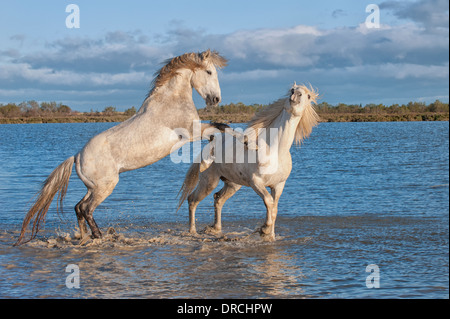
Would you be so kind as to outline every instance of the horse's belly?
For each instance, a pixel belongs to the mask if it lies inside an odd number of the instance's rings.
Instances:
[[[169,154],[176,145],[179,140],[178,136],[171,129],[163,127],[153,127],[152,130],[143,131],[139,130],[123,132],[117,132],[108,138],[109,142],[110,151],[117,164],[119,171],[122,172],[136,169],[150,165],[160,160]]]
[[[141,149],[135,149],[137,148],[130,149],[128,148],[123,151],[118,162],[119,172],[123,172],[140,168],[150,165],[160,160],[170,154],[173,146],[173,144],[167,144],[160,147],[154,147],[150,148],[144,147]]]
[[[105,169],[119,173],[144,167],[152,164],[160,160],[172,152],[174,147],[176,147],[179,140],[177,135],[172,133],[171,131],[159,130],[158,134],[149,134],[145,135],[138,132],[124,132],[119,129],[114,131],[107,131],[103,132],[91,139],[79,153],[82,166],[89,167],[91,171],[95,172],[104,171]]]

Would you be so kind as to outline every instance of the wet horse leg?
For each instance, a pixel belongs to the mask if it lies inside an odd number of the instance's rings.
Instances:
[[[207,226],[206,231],[213,233],[220,233],[222,228],[221,223],[221,214],[222,208],[226,201],[234,195],[241,187],[241,185],[232,182],[226,181],[224,187],[218,192],[214,194],[214,199],[215,215],[214,226]]]
[[[254,191],[262,198],[266,207],[266,219],[264,225],[260,229],[260,235],[270,240],[274,240],[275,238],[273,231],[274,222],[272,216],[273,209],[274,205],[274,200],[265,187],[262,181],[257,180],[253,180],[251,186]]]
[[[82,202],[77,205],[80,212],[91,229],[92,235],[95,238],[101,238],[102,236],[100,230],[93,217],[93,214],[96,208],[110,195],[117,184],[118,180],[118,176],[107,181],[108,182],[103,181],[98,183],[96,189],[90,189]]]
[[[83,213],[82,210],[83,203],[88,199],[91,194],[90,190],[88,190],[87,194],[76,204],[75,209],[76,214],[80,231],[80,235],[81,239],[85,238],[87,234],[87,227],[85,218]]]
[[[274,238],[275,236],[275,230],[274,232],[276,217],[277,219],[278,204],[279,200],[284,188],[285,184],[285,182],[281,182],[273,187],[271,187],[271,195],[273,199],[272,219],[272,225],[271,232],[273,235]]]
[[[212,173],[213,169],[209,169],[200,174],[199,182],[195,190],[188,196],[189,214],[189,232],[192,234],[196,234],[195,217],[195,212],[198,204],[216,188],[219,182],[219,177]]]

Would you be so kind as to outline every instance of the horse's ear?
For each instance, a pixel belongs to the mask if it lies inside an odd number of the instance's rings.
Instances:
[[[204,60],[210,57],[211,53],[210,49],[208,49],[208,50],[201,53],[201,57],[203,61]]]
[[[298,86],[296,84],[296,81],[294,81],[294,86]]]

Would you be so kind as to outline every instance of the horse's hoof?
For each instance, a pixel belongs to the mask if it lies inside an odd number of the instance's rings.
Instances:
[[[263,241],[266,241],[271,242],[275,241],[275,234],[272,233],[268,234],[262,233],[260,234]]]
[[[256,143],[252,143],[244,142],[244,144],[245,148],[249,150],[256,151],[258,150],[258,145],[257,147]]]
[[[91,233],[93,234],[92,235],[93,239],[102,239],[102,233],[99,231],[95,231]]]
[[[193,236],[197,236],[198,234],[196,230],[197,229],[190,229],[189,231],[189,235]]]
[[[217,229],[213,226],[206,226],[204,230],[205,233],[210,234],[218,235],[222,233],[221,229]]]
[[[258,229],[259,232],[261,236],[266,235],[272,234],[271,233],[271,227],[266,225],[264,225]]]

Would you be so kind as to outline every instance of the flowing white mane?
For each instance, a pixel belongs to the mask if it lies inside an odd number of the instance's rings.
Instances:
[[[206,68],[204,62],[207,60],[212,62],[216,68],[224,68],[227,64],[227,59],[221,56],[218,52],[208,50],[201,53],[186,53],[180,56],[169,59],[164,62],[164,66],[158,71],[154,74],[155,78],[153,80],[147,97],[151,96],[154,91],[169,81],[173,77],[178,74],[178,70],[186,68],[193,71]]]
[[[302,89],[309,97],[310,103],[307,104],[297,128],[295,136],[295,142],[299,144],[312,133],[312,128],[318,124],[319,118],[312,103],[316,103],[319,96],[318,92],[314,88],[303,85],[297,86],[293,86]],[[263,128],[269,128],[275,120],[283,111],[286,103],[288,102],[288,97],[284,98],[281,98],[262,110],[255,114],[253,118],[249,122],[247,128],[251,128],[255,132]]]

